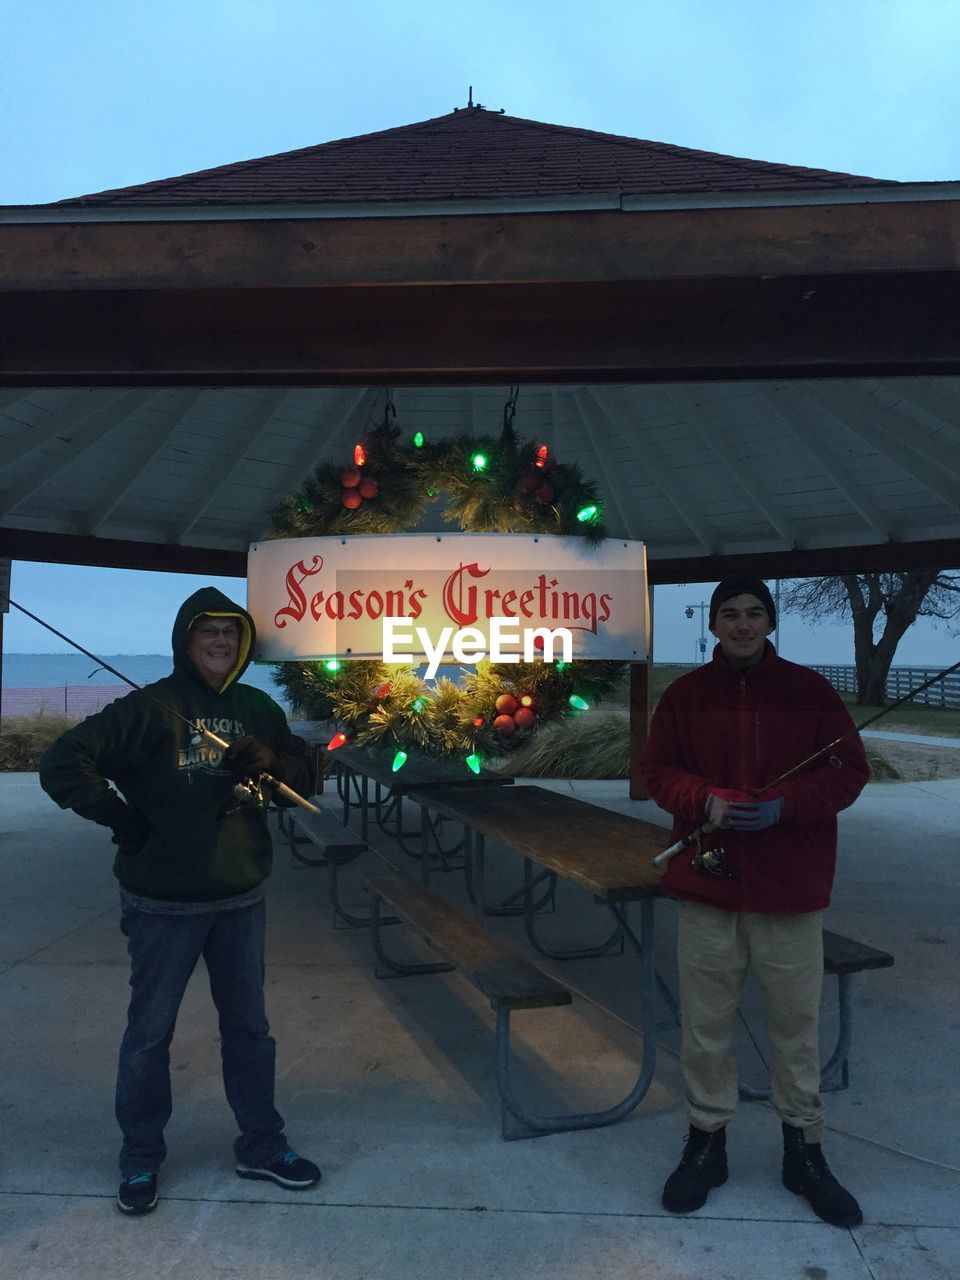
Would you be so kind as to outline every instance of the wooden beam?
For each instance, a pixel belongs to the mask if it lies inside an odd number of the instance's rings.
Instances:
[[[247,572],[247,550],[232,550],[48,533],[0,527],[0,556],[23,561],[198,574],[232,577],[245,577]]]
[[[0,288],[61,291],[64,287],[96,289],[166,289],[446,283],[543,282],[808,274],[891,271],[955,271],[960,269],[960,201],[908,202],[659,211],[608,211],[379,218],[164,221],[162,209],[151,222],[110,221],[70,223],[68,210],[59,224],[0,225]]]
[[[559,384],[960,373],[960,307],[956,306],[958,275],[934,273],[736,280],[720,279],[545,285],[168,291],[30,292],[0,294],[0,385],[97,386],[354,386]]]
[[[683,583],[714,582],[733,572],[751,571],[765,578],[798,578],[862,572],[900,572],[929,567],[960,568],[960,538],[909,542],[886,542],[878,544],[757,553],[732,554],[706,557],[686,557],[651,559],[648,563],[649,579],[652,585]]]
[[[714,582],[734,571],[750,570],[768,579],[834,575],[849,572],[893,572],[932,567],[960,568],[960,538],[761,553],[651,559],[647,562],[650,585]],[[51,533],[0,527],[0,556],[19,560],[244,577],[247,570],[247,548],[223,549]]]

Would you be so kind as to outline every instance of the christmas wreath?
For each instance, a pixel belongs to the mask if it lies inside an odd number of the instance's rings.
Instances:
[[[420,431],[404,440],[389,402],[382,422],[357,443],[350,462],[321,462],[296,492],[281,499],[270,514],[272,538],[399,533],[413,530],[432,501],[444,498],[443,519],[470,533],[540,533],[579,536],[597,544],[605,537],[601,498],[576,465],[557,463],[546,445],[518,439],[513,427],[516,393],[506,405],[501,437],[467,437],[428,441]],[[537,728],[564,715],[581,714],[621,682],[626,664],[610,661],[497,664],[482,662],[459,682],[443,677],[430,686],[410,668],[374,661],[331,661],[284,663],[277,667],[273,680],[284,691],[296,714],[312,719],[333,719],[339,724],[331,748],[348,742],[393,753],[397,769],[412,754],[465,757],[474,770],[483,758],[506,754],[525,744]]]

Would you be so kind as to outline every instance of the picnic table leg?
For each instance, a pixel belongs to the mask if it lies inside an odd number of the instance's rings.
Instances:
[[[537,907],[542,904],[533,902],[533,890],[545,876],[553,875],[554,881],[550,894],[554,892],[556,877],[553,872],[545,871],[533,877],[533,862],[528,858],[524,858],[524,919],[527,936],[532,946],[541,954],[548,958],[561,960],[596,957],[608,954],[619,947],[622,951],[623,930],[619,920],[615,929],[602,943],[590,948],[568,949],[561,950],[548,947],[539,940],[536,931],[536,915]]]
[[[477,922],[482,926],[484,922],[485,910],[485,836],[479,832],[471,832],[472,860],[472,878],[474,886],[474,903]]]
[[[381,898],[375,892],[372,896],[370,923],[372,944],[376,960],[375,967],[375,976],[382,979],[390,977],[438,973],[451,971],[455,966],[446,962],[419,964],[405,964],[388,958],[383,950],[380,930],[381,924],[388,922],[381,920],[380,913]],[[396,918],[391,917],[388,923],[397,923]]]
[[[361,806],[361,829],[360,834],[362,840],[366,841],[368,837],[369,811],[369,779],[367,775],[363,773],[360,784]]]
[[[852,1041],[852,974],[838,972],[838,1034],[835,1046],[827,1062],[821,1067],[820,1092],[832,1092],[841,1091],[849,1087],[849,1066],[848,1059]],[[738,1086],[739,1096],[745,1100],[758,1101],[768,1101],[772,1093],[769,1087],[753,1087],[741,1081]]]
[[[622,1119],[636,1107],[648,1091],[654,1077],[656,1061],[656,980],[654,960],[654,900],[646,897],[640,902],[642,943],[638,946],[641,964],[640,987],[643,1008],[641,1029],[643,1045],[640,1073],[634,1086],[620,1102],[613,1106],[596,1112],[544,1115],[529,1111],[514,1095],[510,1078],[509,1011],[500,1009],[497,1016],[497,1082],[502,1104],[502,1133],[505,1140],[513,1140],[550,1133],[606,1126]]]

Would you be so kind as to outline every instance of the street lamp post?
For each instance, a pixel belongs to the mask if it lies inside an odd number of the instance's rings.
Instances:
[[[701,618],[700,635],[697,643],[696,656],[698,665],[705,662],[706,646],[707,642],[706,637],[705,615],[709,609],[709,604],[702,601],[697,604],[688,604],[685,608],[685,616],[689,619],[693,619],[695,610],[699,608]]]

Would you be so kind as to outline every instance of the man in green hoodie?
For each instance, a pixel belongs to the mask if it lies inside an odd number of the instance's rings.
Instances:
[[[264,882],[272,867],[272,845],[262,804],[243,800],[243,784],[266,774],[304,793],[311,785],[311,772],[304,742],[291,734],[283,711],[265,692],[239,682],[253,651],[255,632],[251,615],[212,586],[195,592],[179,610],[173,630],[174,673],[118,700],[60,737],[40,759],[40,784],[59,805],[112,830],[117,850],[113,870],[120,884],[121,922],[131,960],[131,1000],[117,1068],[116,1114],[123,1136],[117,1206],[127,1214],[149,1213],[157,1204],[157,1170],[165,1155],[164,1129],[172,1111],[169,1048],[186,984],[202,955],[219,1019],[224,1087],[241,1132],[234,1143],[237,1174],[300,1190],[320,1179],[319,1168],[290,1149],[274,1102],[275,1043],[269,1032],[263,996],[265,911]],[[200,726],[231,744],[225,752],[193,727]]]

